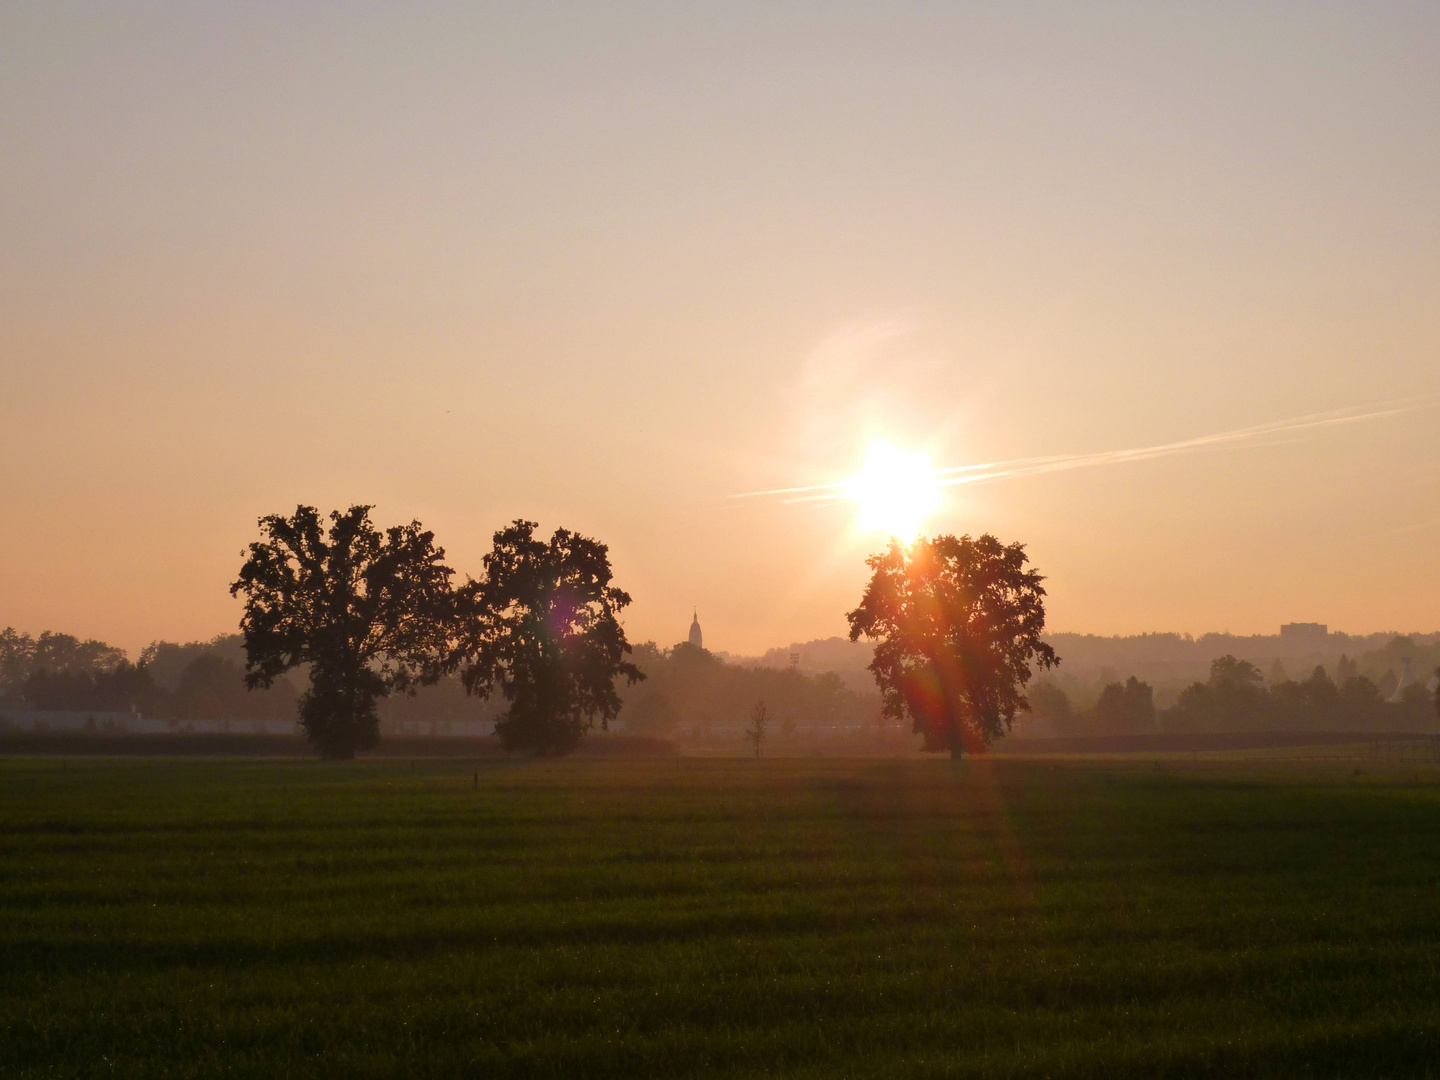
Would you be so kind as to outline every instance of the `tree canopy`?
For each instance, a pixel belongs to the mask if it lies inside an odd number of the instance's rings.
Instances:
[[[1040,639],[1045,626],[1043,577],[1027,566],[1023,544],[1004,545],[989,533],[978,537],[944,535],[905,546],[893,540],[887,551],[866,560],[873,573],[858,607],[847,614],[851,641],[863,636],[877,641],[871,670],[880,689],[886,716],[911,720],[929,750],[949,750],[953,756],[983,748],[1010,728],[1016,713],[1029,707],[1022,690],[1032,675],[1031,664],[1047,669],[1059,663],[1053,649]]]
[[[484,577],[459,589],[461,616],[457,657],[467,691],[485,697],[498,689],[510,705],[495,727],[505,749],[552,756],[569,752],[598,718],[603,729],[617,716],[621,703],[614,681],[621,676],[633,684],[646,676],[625,657],[632,651],[617,615],[632,599],[613,585],[607,545],[561,528],[548,541],[535,537],[536,523],[518,520],[494,534],[493,550],[484,558]]]
[[[246,597],[241,627],[245,643],[247,685],[266,688],[286,670],[309,664],[310,686],[300,699],[300,717],[307,735],[327,757],[348,757],[378,741],[377,698],[438,678],[448,654],[453,598],[443,551],[419,522],[377,531],[364,505],[330,513],[328,531],[316,508],[301,505],[292,516],[270,515],[259,520],[264,539],[253,544],[230,593]]]
[[[1115,733],[1140,733],[1154,731],[1156,722],[1156,713],[1152,686],[1132,675],[1125,683],[1115,682],[1106,685],[1102,690],[1095,709],[1097,725],[1100,730]]]
[[[20,685],[37,674],[98,675],[114,672],[125,664],[126,658],[123,650],[94,639],[81,639],[65,633],[43,632],[36,638],[8,627],[0,631],[0,687]]]

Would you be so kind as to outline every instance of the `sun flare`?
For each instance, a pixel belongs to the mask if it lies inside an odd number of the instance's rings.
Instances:
[[[928,457],[923,452],[902,450],[878,438],[869,447],[861,471],[844,482],[844,492],[858,507],[858,528],[867,531],[881,530],[908,544],[918,536],[924,520],[940,506],[941,496],[937,477]]]

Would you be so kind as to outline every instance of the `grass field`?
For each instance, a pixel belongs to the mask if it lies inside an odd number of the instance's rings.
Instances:
[[[1435,768],[1199,762],[598,760],[559,762],[73,760],[0,758],[0,1074],[7,1076],[1146,1076],[1440,1076],[1440,776]]]

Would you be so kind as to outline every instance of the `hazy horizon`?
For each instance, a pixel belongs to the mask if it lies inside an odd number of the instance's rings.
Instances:
[[[1279,638],[1279,626],[1270,631],[1238,633],[1227,630],[1211,630],[1199,632],[1160,630],[1142,631],[1131,634],[1102,635],[1089,632],[1056,628],[1047,629],[1045,636],[1049,639],[1068,637],[1095,638],[1102,641],[1132,641],[1149,637],[1173,636],[1197,642],[1211,636],[1241,638]],[[848,634],[837,633],[814,638],[778,641],[756,651],[740,652],[706,638],[704,647],[726,661],[745,663],[762,661],[770,654],[782,653],[792,649],[848,641]],[[1440,628],[1392,628],[1358,632],[1329,626],[1326,650],[1337,648],[1340,637],[1362,642],[1366,639],[1402,637],[1429,638],[1440,636]],[[239,630],[221,630],[215,635],[194,639],[159,637],[135,644],[97,639],[124,650],[131,661],[135,661],[146,646],[159,643],[184,645],[205,644],[219,637],[239,637]],[[651,644],[666,651],[686,640],[686,634],[674,635],[674,640],[653,637],[645,638],[632,637],[632,645]],[[0,629],[9,628],[33,638],[44,632],[72,633],[64,627],[23,627],[0,623]],[[1298,655],[1316,650],[1314,642],[1303,642],[1291,646]],[[808,657],[802,668],[824,669],[825,661],[810,663]],[[862,638],[856,644],[864,646],[871,643]]]
[[[1440,625],[1440,422],[1440,67],[1440,9],[1422,6],[1215,5],[1202,10],[1083,4],[752,8],[623,4],[588,12],[538,4],[515,8],[161,5],[103,9],[49,3],[0,9],[0,507],[0,626],[79,633],[126,647],[234,632],[241,607],[226,593],[261,514],[373,502],[378,524],[422,520],[462,574],[477,572],[493,531],[520,516],[609,543],[632,641],[677,642],[698,609],[708,645],[741,655],[842,633],[883,535],[858,530],[853,505],[732,498],[748,492],[844,482],[879,438],[946,468],[1046,458],[1086,464],[947,489],[925,532],[987,533],[1026,544],[1047,585],[1052,631],[1273,633],[1285,621],[1319,621],[1355,634]],[[1363,418],[1316,428],[1284,423],[1346,408]],[[1228,443],[1206,439],[1259,425],[1281,426]]]

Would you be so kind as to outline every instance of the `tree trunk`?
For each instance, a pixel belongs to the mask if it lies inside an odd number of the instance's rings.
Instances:
[[[964,744],[962,733],[957,729],[952,729],[949,733],[949,748],[952,761],[958,761],[963,758]]]

